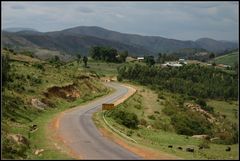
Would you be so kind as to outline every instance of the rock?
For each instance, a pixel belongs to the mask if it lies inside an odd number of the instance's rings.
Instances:
[[[205,139],[209,136],[207,135],[194,135],[191,137],[201,139]]]
[[[31,100],[31,102],[32,106],[33,106],[38,109],[40,110],[44,110],[45,106],[46,107],[48,106],[42,102],[38,99],[35,99],[35,98]]]
[[[34,154],[37,155],[43,152],[45,150],[43,149],[37,149]]]
[[[148,124],[147,129],[152,129],[152,127],[153,126],[149,125]]]
[[[10,134],[9,137],[14,140],[17,144],[23,144],[29,146],[29,142],[27,138],[26,139],[23,135],[17,134]]]
[[[32,132],[37,130],[37,128],[38,130],[37,125],[34,124],[30,126],[30,131]]]

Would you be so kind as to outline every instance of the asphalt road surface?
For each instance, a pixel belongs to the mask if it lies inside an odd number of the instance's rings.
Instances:
[[[65,142],[74,153],[78,154],[85,159],[142,159],[142,158],[124,148],[112,141],[103,136],[97,129],[93,122],[92,118],[92,114],[102,107],[102,103],[112,103],[124,95],[128,92],[127,88],[117,83],[111,83],[106,83],[106,85],[112,87],[116,89],[116,91],[110,95],[106,96],[88,104],[82,106],[73,110],[66,112],[61,118],[59,122],[59,134]]]

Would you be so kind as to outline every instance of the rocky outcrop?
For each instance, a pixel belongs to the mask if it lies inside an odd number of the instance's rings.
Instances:
[[[26,139],[23,135],[17,134],[11,134],[10,133],[9,138],[13,140],[18,144],[21,144],[29,146],[29,142],[27,138]]]
[[[196,104],[188,103],[186,103],[186,107],[190,108],[193,112],[194,111],[201,113],[200,114],[205,116],[207,120],[211,123],[213,123],[217,120],[212,116],[213,115],[209,113],[201,108],[202,107]]]
[[[70,85],[69,85],[61,87],[55,86],[48,89],[44,94],[46,97],[50,97],[54,96],[62,98],[69,100],[71,100],[71,101],[76,99],[80,97],[80,93],[78,89],[72,84]]]
[[[32,101],[31,102],[32,106],[40,110],[43,110],[48,106],[39,100],[39,99],[34,98],[30,100]]]

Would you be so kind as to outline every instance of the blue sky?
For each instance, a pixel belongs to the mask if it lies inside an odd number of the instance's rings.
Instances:
[[[2,28],[15,27],[22,27],[33,28],[43,32],[50,31],[60,30],[77,26],[97,26],[116,31],[127,33],[155,36],[160,36],[168,38],[172,38],[182,40],[195,40],[199,38],[206,37],[213,38],[219,40],[238,40],[239,17],[238,16],[238,1],[214,2],[207,2],[203,1],[195,2],[172,2],[168,1],[164,2],[144,2],[140,1],[124,2],[75,2],[27,2],[10,2],[2,2]]]

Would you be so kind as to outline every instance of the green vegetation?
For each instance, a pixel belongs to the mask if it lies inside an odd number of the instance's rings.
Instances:
[[[157,62],[162,64],[166,62],[167,61],[174,61],[178,60],[179,56],[178,56],[171,54],[167,55],[166,53],[162,54],[163,53],[158,53],[158,55]]]
[[[154,56],[144,56],[144,60],[146,64],[150,67],[154,65],[155,63]]]
[[[64,63],[60,59],[56,57],[49,62],[37,60],[28,56],[17,53],[13,54],[11,51],[3,50],[2,53],[4,68],[3,70],[6,76],[4,85],[2,89],[3,93],[2,98],[2,144],[2,152],[4,160],[5,159],[72,159],[66,154],[67,150],[59,151],[49,140],[52,134],[46,129],[50,122],[57,113],[98,97],[109,93],[109,89],[101,84],[96,73],[89,72],[84,68],[79,67],[76,61],[68,63]],[[18,142],[13,138],[18,135],[23,138],[24,142]],[[38,129],[34,132],[31,132],[29,127],[36,124]],[[34,153],[40,149],[45,149],[42,153],[38,155]]]
[[[108,47],[95,46],[90,49],[90,56],[95,60],[100,60],[108,62],[119,62],[117,63],[125,62],[126,60],[127,55],[128,57],[128,52],[126,51],[122,52],[118,52],[116,49]]]
[[[159,91],[163,90],[167,90],[171,92],[178,93],[185,95],[192,96],[199,98],[213,98],[228,99],[232,99],[236,100],[238,97],[238,88],[236,88],[238,85],[238,77],[236,73],[229,73],[217,68],[201,66],[197,64],[185,65],[181,67],[177,68],[148,67],[144,65],[138,64],[128,64],[118,68],[118,74],[120,78],[126,79],[141,83],[143,85],[149,85],[154,89]]]
[[[88,64],[89,68],[85,69],[86,71],[96,73],[101,77],[110,76],[116,76],[117,74],[117,68],[122,65],[118,63],[114,63],[98,61],[90,59],[89,58]]]
[[[193,100],[188,97],[183,97],[180,95],[162,91],[154,91],[144,86],[135,85],[137,88],[137,92],[125,102],[119,105],[114,109],[106,112],[106,119],[114,128],[136,140],[138,144],[151,148],[166,152],[186,159],[238,159],[238,144],[225,145],[229,140],[225,138],[225,143],[223,142],[224,138],[223,136],[221,141],[209,140],[215,137],[219,137],[226,134],[227,130],[232,132],[226,135],[230,135],[238,132],[231,129],[229,121],[235,114],[232,110],[228,110],[229,106],[233,109],[238,109],[238,103],[235,101],[228,102],[224,101],[206,100]],[[205,116],[189,109],[185,106],[187,102],[193,104],[197,102],[206,106],[211,106],[214,110],[214,117],[218,120],[216,124],[212,124],[207,120]],[[115,116],[116,111],[124,111],[127,113],[135,113],[139,122],[136,128],[130,128],[119,122]],[[190,136],[194,134],[209,134],[209,137],[205,139],[198,139]],[[102,112],[99,112],[94,119],[98,124],[100,126],[98,121],[102,118]],[[194,153],[186,152],[186,148],[190,147],[194,149]],[[231,151],[227,152],[226,150],[228,146],[231,147]],[[221,115],[229,113],[223,119]],[[222,105],[218,110],[218,105],[224,102]],[[168,148],[169,144],[173,146],[173,148]],[[236,118],[232,121],[236,123]],[[222,129],[226,129],[226,132],[222,131]],[[178,149],[180,146],[182,150]],[[216,111],[219,111],[218,115]],[[184,132],[184,135],[180,134]],[[236,129],[237,125],[235,125]]]
[[[217,57],[214,59],[215,63],[220,64],[231,65],[229,66],[234,67],[234,63],[237,62],[238,62],[239,54],[239,52],[231,52],[231,53]]]
[[[112,110],[108,113],[107,112],[107,116],[110,116],[114,118],[112,119],[114,119],[120,124],[124,125],[129,128],[136,128],[138,124],[139,121],[136,114],[135,113],[131,113],[124,110],[120,110],[117,108]]]

